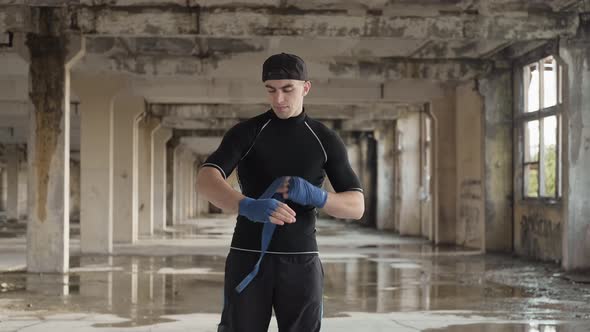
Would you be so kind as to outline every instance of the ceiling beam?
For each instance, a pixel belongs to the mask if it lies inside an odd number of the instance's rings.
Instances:
[[[491,39],[512,41],[521,40],[554,38],[560,35],[574,35],[578,24],[577,12],[531,12],[513,16],[503,14],[491,16],[486,16],[475,13],[458,13],[428,17],[412,16],[385,16],[382,12],[351,15],[348,11],[336,10],[315,11],[298,9],[290,7],[285,8],[265,7],[253,8],[245,6],[241,8],[220,6],[216,7],[148,6],[118,7],[104,6],[77,6],[71,11],[73,27],[86,34],[122,36],[169,36],[192,35],[224,37],[287,36],[326,37],[427,39],[438,40],[472,40]]]
[[[396,57],[380,58],[332,57],[323,59],[315,58],[309,58],[305,60],[312,80],[335,79],[361,79],[381,82],[387,80],[404,78],[434,80],[468,80],[487,74],[493,69],[494,63],[489,60],[463,59],[412,59]],[[251,79],[260,77],[260,67],[267,55],[259,54],[215,55],[205,58],[185,56],[159,56],[138,54],[134,55],[114,55],[107,57],[88,53],[77,65],[89,71],[103,72],[107,71],[154,77],[159,76],[212,78],[219,79]]]
[[[430,41],[393,38],[357,38],[336,37],[332,38],[316,37],[248,37],[244,38],[224,37],[200,37],[185,36],[164,38],[156,36],[138,37],[126,37],[94,36],[86,37],[86,53],[111,57],[136,56],[140,54],[163,57],[170,56],[190,56],[202,59],[209,58],[220,58],[240,54],[258,54],[262,57],[271,54],[282,52],[296,53],[305,59],[309,57],[323,58],[330,57],[358,57],[362,58],[373,57],[377,58],[386,57],[408,57],[420,59],[455,59],[478,58],[500,47],[505,47],[511,43],[503,40],[468,40],[446,41]]]

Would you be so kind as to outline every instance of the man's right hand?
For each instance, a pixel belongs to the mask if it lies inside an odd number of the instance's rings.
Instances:
[[[253,199],[246,196],[244,199],[240,200],[238,213],[253,221],[266,223],[269,222],[279,225],[283,225],[286,223],[292,223],[296,222],[295,213],[288,205],[273,198],[265,199]]]

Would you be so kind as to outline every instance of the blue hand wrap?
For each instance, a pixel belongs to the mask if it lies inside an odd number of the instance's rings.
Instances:
[[[310,205],[319,208],[323,208],[327,200],[327,192],[321,188],[317,187],[300,177],[291,177],[289,181],[288,199],[292,201],[301,205]]]
[[[239,201],[239,214],[244,216],[253,221],[257,222],[261,222],[265,223],[270,222],[270,217],[279,205],[279,201],[275,199],[271,198],[262,199],[254,199],[247,197]]]
[[[259,270],[261,262],[267,250],[273,235],[276,225],[270,222],[265,222],[263,226],[262,236],[261,243],[261,251],[259,259],[255,265],[253,270],[237,285],[235,289],[237,293],[241,293],[246,287],[254,278],[257,274]],[[285,180],[283,176],[275,180],[260,197],[259,199],[268,199],[274,196],[277,200],[282,200],[282,195],[276,193],[277,190],[282,184]]]

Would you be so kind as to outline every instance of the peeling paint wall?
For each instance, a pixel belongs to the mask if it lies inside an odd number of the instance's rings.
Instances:
[[[457,164],[457,236],[456,243],[474,248],[484,248],[484,222],[485,212],[484,208],[483,153],[482,149],[483,145],[483,101],[477,90],[475,82],[471,81],[460,85],[457,89],[457,112],[456,116]]]
[[[512,252],[512,225],[513,221],[512,204],[513,180],[513,159],[512,154],[513,148],[513,116],[512,79],[510,70],[498,70],[493,74],[478,81],[479,91],[483,98],[485,122],[484,129],[484,149],[485,169],[483,186],[485,190],[485,250],[492,251]]]

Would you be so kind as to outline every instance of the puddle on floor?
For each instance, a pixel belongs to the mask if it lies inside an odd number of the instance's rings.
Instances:
[[[561,276],[558,267],[546,264],[532,263],[503,256],[481,255],[459,247],[436,247],[422,243],[411,243],[401,240],[396,244],[371,245],[366,242],[356,249],[348,247],[344,250],[334,247],[321,253],[325,275],[324,284],[324,318],[346,318],[351,313],[393,313],[444,311],[469,311],[485,317],[500,317],[507,320],[590,320],[590,287],[572,283]],[[107,324],[98,327],[131,327],[169,322],[168,316],[194,314],[219,315],[222,309],[224,256],[208,255],[160,256],[158,251],[168,249],[155,246],[145,248],[146,252],[155,256],[74,256],[70,257],[71,273],[64,275],[13,272],[0,274],[0,296],[8,301],[1,308],[14,311],[79,312],[117,315],[127,321]],[[489,325],[458,326],[436,331],[522,331],[531,332],[578,331],[562,329],[564,325],[544,326],[535,329],[525,324],[487,324]],[[217,227],[193,227],[186,225],[186,232],[169,232],[161,236],[185,238],[226,234]],[[340,230],[333,226],[327,233],[332,240]]]
[[[582,323],[566,323],[557,325],[555,324],[540,324],[536,323],[522,324],[478,324],[456,325],[452,325],[447,327],[434,329],[427,329],[422,332],[585,332],[589,331],[590,326]]]

